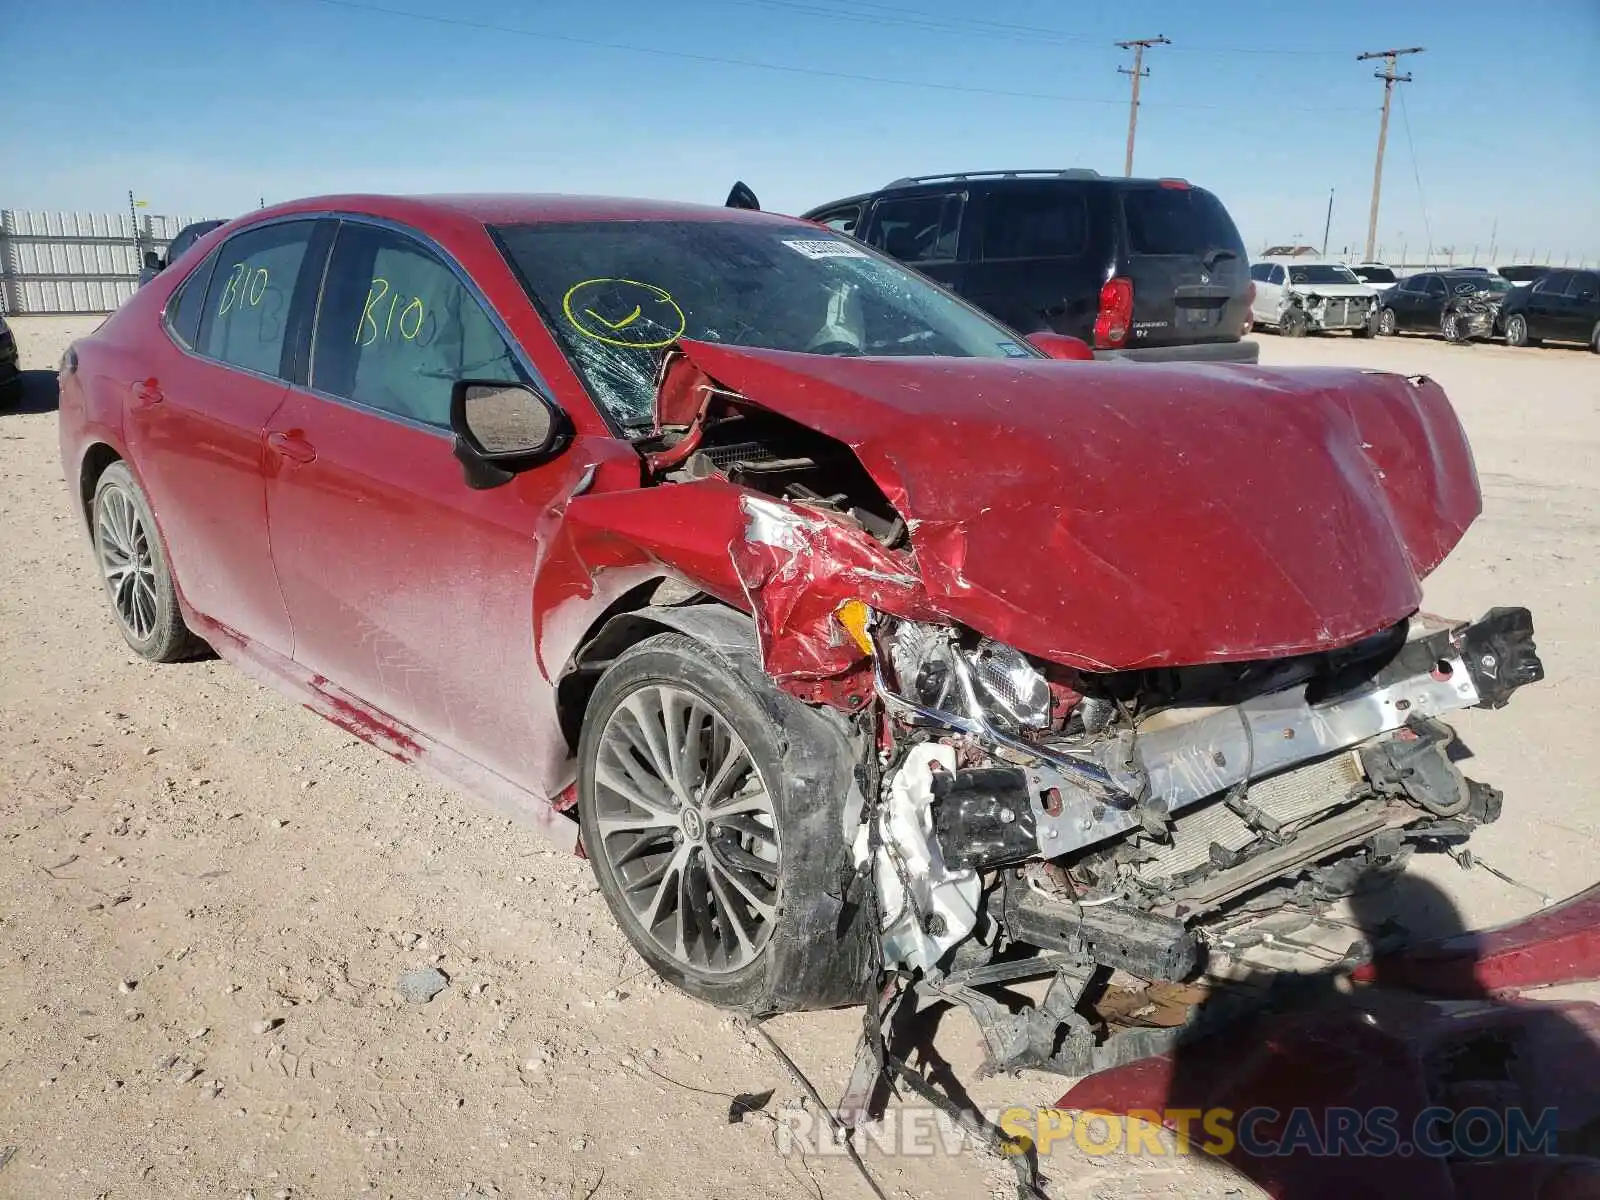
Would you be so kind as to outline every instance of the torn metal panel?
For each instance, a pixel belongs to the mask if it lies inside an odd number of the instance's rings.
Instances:
[[[1600,977],[1600,885],[1511,924],[1442,939],[1400,954],[1382,956],[1356,970],[1354,977],[1362,982],[1377,979],[1430,995],[1464,997],[1488,994],[1510,994],[1533,988],[1566,984]]]
[[[805,355],[685,342],[683,352],[708,374],[749,401],[848,443],[907,526],[927,606],[1012,645],[1070,667],[1099,671],[1283,656],[1345,646],[1397,622],[1418,607],[1421,580],[1449,552],[1481,509],[1477,481],[1466,439],[1443,391],[1427,379],[1341,369],[1278,371],[1260,368],[1151,365],[1134,373],[1117,364],[1077,363],[1069,370],[1045,360],[879,359]],[[809,670],[840,659],[817,647]]]
[[[643,488],[587,493],[573,497],[540,538],[532,595],[536,648],[540,670],[552,682],[578,649],[593,621],[626,592],[653,578],[673,578],[737,608],[746,606],[741,581],[728,557],[728,546],[742,530],[741,490],[718,478],[674,485],[668,498],[658,489]]]
[[[745,493],[739,500],[745,523],[726,551],[754,614],[766,671],[780,681],[822,679],[861,668],[867,655],[834,617],[839,606],[849,600],[862,600],[878,610],[920,620],[937,619],[938,613],[929,602],[910,556],[878,544],[851,521],[837,514]],[[861,688],[862,695],[870,694],[870,685]]]

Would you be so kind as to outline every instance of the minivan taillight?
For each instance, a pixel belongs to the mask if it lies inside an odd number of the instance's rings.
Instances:
[[[1100,292],[1098,313],[1094,325],[1094,341],[1097,348],[1120,348],[1125,345],[1131,329],[1133,309],[1133,282],[1125,277],[1114,277],[1105,283]]]

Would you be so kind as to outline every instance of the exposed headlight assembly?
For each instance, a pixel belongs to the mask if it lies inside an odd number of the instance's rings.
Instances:
[[[954,628],[898,620],[886,629],[867,605],[852,600],[838,610],[838,622],[872,655],[875,689],[887,708],[898,716],[938,724],[1051,765],[1095,798],[1123,811],[1137,804],[1136,792],[1094,759],[1020,739],[1021,729],[1048,725],[1050,696],[1047,682],[1020,652],[985,637],[974,648],[960,645]],[[895,686],[885,675],[886,664]]]

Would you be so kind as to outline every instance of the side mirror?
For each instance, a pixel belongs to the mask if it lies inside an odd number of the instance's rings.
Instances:
[[[1092,361],[1094,357],[1093,351],[1086,342],[1076,337],[1043,331],[1027,334],[1025,341],[1054,359],[1086,361]]]
[[[559,454],[571,439],[571,428],[564,413],[553,407],[540,393],[526,383],[488,380],[457,380],[452,389],[450,419],[454,435],[454,456],[462,463],[466,485],[479,491],[509,482],[515,474]]]

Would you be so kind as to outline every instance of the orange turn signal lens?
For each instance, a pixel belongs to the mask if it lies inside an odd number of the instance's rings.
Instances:
[[[869,631],[874,611],[864,602],[857,600],[849,600],[840,605],[835,612],[836,619],[865,654],[871,655],[874,651],[874,645]]]

